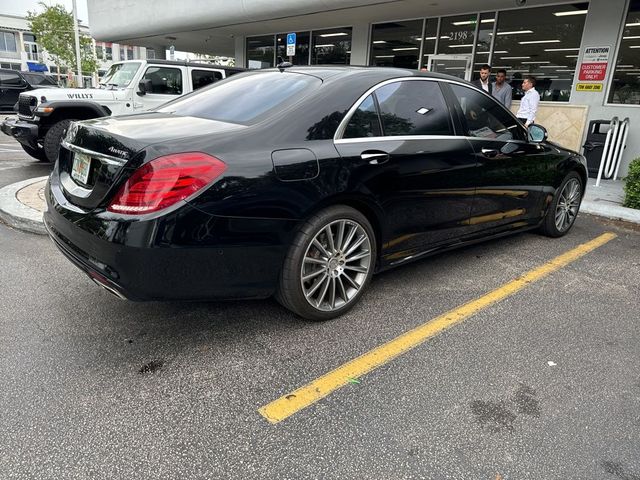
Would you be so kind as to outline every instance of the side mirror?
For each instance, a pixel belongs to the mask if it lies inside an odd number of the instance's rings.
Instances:
[[[547,130],[543,126],[536,124],[531,124],[528,128],[528,134],[530,141],[536,143],[540,143],[546,140],[548,136]]]
[[[142,96],[147,93],[152,91],[152,81],[149,79],[145,79],[147,80],[140,81],[138,85],[139,91],[136,93],[140,96]]]

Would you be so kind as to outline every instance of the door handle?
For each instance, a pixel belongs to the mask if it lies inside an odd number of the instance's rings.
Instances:
[[[370,164],[375,165],[384,163],[389,160],[390,157],[388,153],[385,152],[372,150],[373,151],[366,151],[361,153],[361,158],[364,160],[368,160]]]
[[[487,158],[492,158],[496,157],[499,153],[499,151],[495,149],[492,149],[482,148],[481,153]]]

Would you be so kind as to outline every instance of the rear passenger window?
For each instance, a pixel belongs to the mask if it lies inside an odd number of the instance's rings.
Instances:
[[[151,83],[151,89],[148,93],[160,94],[181,95],[183,90],[182,83],[182,74],[180,69],[163,67],[149,67],[146,71],[143,80],[146,84],[149,80]]]
[[[404,81],[391,83],[380,88],[375,91],[379,106],[384,136],[419,135],[452,135],[452,127],[449,112],[439,85],[434,81]]]
[[[381,135],[381,131],[380,122],[373,96],[369,95],[360,105],[353,114],[346,128],[343,138],[352,138],[375,137]]]
[[[217,71],[207,70],[192,70],[191,75],[193,87],[194,90],[201,88],[222,79],[222,73]]]

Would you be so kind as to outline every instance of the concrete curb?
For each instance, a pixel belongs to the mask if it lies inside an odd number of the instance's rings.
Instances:
[[[0,218],[9,225],[20,230],[43,235],[47,235],[43,222],[43,213],[19,202],[16,196],[19,191],[28,186],[49,178],[45,176],[30,179],[9,185],[0,189]]]
[[[637,224],[640,224],[640,210],[625,207],[616,205],[608,205],[594,201],[583,201],[580,208],[580,213],[585,213],[608,218],[614,220],[620,220]]]

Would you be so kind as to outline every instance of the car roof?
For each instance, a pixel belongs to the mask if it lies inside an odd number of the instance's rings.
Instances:
[[[182,66],[196,67],[207,68],[213,68],[239,72],[247,70],[246,68],[226,66],[202,62],[174,61],[176,60],[150,59],[146,59],[146,63],[156,64],[160,64]],[[126,60],[128,61],[114,62],[117,63],[124,63],[139,62],[142,60]]]
[[[465,80],[445,74],[421,71],[392,67],[358,66],[324,65],[318,65],[314,66],[296,66],[284,67],[284,71],[288,71],[312,75],[324,80],[332,79],[337,76],[347,77],[366,73],[367,76],[379,77],[380,80],[402,77],[422,77],[443,80],[453,80],[462,83],[467,83]],[[263,69],[258,71],[280,71],[280,68],[271,68],[269,69]],[[250,69],[248,71],[257,71]]]

